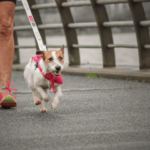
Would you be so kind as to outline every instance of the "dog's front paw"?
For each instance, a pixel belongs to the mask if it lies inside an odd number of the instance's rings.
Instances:
[[[54,99],[52,105],[51,104],[52,109],[56,109],[57,105],[58,105],[59,101]]]
[[[47,112],[47,109],[45,108],[41,108],[40,111],[43,112]]]
[[[49,95],[45,95],[43,98],[44,101],[47,102],[50,100],[50,96]]]

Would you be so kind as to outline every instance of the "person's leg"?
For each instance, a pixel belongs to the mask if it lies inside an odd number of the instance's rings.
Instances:
[[[17,105],[15,96],[10,92],[13,90],[17,91],[16,90],[18,89],[14,89],[10,88],[10,80],[12,68],[14,53],[14,44],[13,31],[14,19],[15,1],[17,0],[12,0],[8,1],[4,0],[0,0],[0,84],[1,82],[0,91],[0,105],[3,107],[16,107]]]
[[[1,88],[3,87],[7,87],[8,83],[9,79],[10,80],[12,68],[14,53],[14,44],[13,31],[14,17],[15,3],[8,1],[4,1],[0,2],[0,76]]]

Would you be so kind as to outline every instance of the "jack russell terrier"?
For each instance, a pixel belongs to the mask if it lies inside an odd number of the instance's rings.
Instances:
[[[47,51],[37,51],[36,53],[37,55],[31,59],[30,60],[28,64],[26,66],[24,72],[24,77],[32,91],[33,95],[34,104],[37,105],[39,105],[41,113],[42,112],[47,112],[47,110],[44,105],[44,101],[47,102],[48,102],[50,98],[48,94],[48,90],[52,88],[55,93],[55,96],[52,103],[52,109],[56,109],[57,106],[62,95],[60,84],[63,84],[63,79],[61,74],[62,68],[63,70],[64,58],[64,46],[58,51],[54,50],[46,52]]]

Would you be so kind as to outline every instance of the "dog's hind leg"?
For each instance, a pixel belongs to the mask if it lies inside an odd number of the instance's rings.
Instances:
[[[60,85],[56,85],[58,86],[55,86],[55,90],[56,90],[55,96],[52,103],[52,109],[56,109],[57,106],[62,95],[61,89]]]
[[[34,104],[37,105],[41,104],[41,98],[42,97],[38,96],[37,90],[34,88],[32,88],[32,92],[33,96]]]
[[[34,104],[37,105],[41,104],[41,99],[38,94],[36,88],[34,86],[32,76],[30,79],[30,84],[29,85],[32,91],[33,96]]]

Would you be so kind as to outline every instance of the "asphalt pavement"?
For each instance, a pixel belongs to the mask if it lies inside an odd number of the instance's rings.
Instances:
[[[100,78],[88,78],[84,76],[77,76],[63,75],[64,83],[62,86],[63,96],[56,110],[52,110],[51,107],[52,99],[54,95],[52,91],[49,93],[51,100],[47,103],[45,105],[48,111],[47,113],[40,113],[38,106],[34,105],[31,91],[28,87],[23,77],[23,72],[16,72],[12,72],[12,77],[14,80],[14,88],[18,88],[18,92],[14,92],[15,97],[16,95],[18,105],[17,108],[5,109],[0,108],[0,150],[150,150],[150,83],[142,83],[130,81]]]

